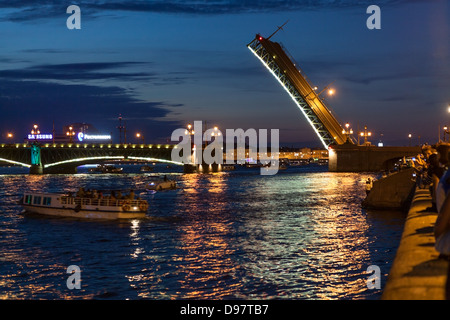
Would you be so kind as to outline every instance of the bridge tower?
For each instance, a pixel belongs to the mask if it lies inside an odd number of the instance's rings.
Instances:
[[[31,152],[31,161],[30,174],[42,174],[43,172],[43,167],[41,159],[41,148],[39,144],[37,143],[33,143],[30,148]]]
[[[339,123],[316,92],[308,82],[306,78],[287,55],[280,44],[269,40],[274,34],[267,38],[257,34],[254,40],[247,45],[251,51],[263,64],[279,82],[288,93],[292,99],[302,112],[318,136],[323,145],[326,149],[331,145],[342,144],[346,143],[355,144],[350,136],[346,134],[344,129]]]

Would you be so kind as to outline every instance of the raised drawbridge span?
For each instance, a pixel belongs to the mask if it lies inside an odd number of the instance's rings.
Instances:
[[[324,147],[329,150],[329,170],[336,172],[374,172],[382,170],[391,170],[396,160],[405,156],[417,155],[420,151],[420,147],[377,147],[370,144],[358,145],[347,130],[343,128],[332,113],[307,80],[305,75],[298,68],[279,43],[270,41],[271,37],[283,27],[279,27],[277,31],[267,38],[258,34],[247,46],[279,82],[302,112],[318,136]]]
[[[332,145],[348,143],[353,144],[353,141],[326,106],[323,100],[320,99],[319,95],[308,82],[306,78],[284,51],[280,44],[269,40],[272,36],[265,38],[261,35],[257,34],[254,40],[247,45],[247,46],[254,54],[273,75],[288,93],[295,103],[300,109],[318,136],[325,148],[327,148]]]

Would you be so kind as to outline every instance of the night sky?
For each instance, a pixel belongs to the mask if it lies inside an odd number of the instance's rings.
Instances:
[[[205,120],[209,126],[217,125],[222,129],[253,128],[280,129],[280,145],[320,147],[321,143],[300,111],[276,80],[245,46],[259,33],[267,37],[288,19],[289,23],[270,40],[284,44],[312,84],[322,89],[331,83],[337,94],[331,97],[323,96],[342,124],[349,122],[354,131],[367,126],[374,136],[372,142],[377,143],[381,138],[386,145],[407,145],[409,132],[413,135],[413,143],[436,142],[442,126],[450,123],[450,114],[447,110],[450,100],[450,1],[355,0],[257,1],[235,0],[198,1],[191,0],[147,1],[125,0],[64,2],[43,0],[0,1],[0,126],[1,140],[6,141],[6,132],[14,132],[14,141],[22,141],[36,122],[43,133],[51,133],[53,122],[57,132],[61,132],[64,125],[77,122],[90,123],[106,134],[113,133],[113,141],[119,142],[118,119],[120,113],[126,122],[129,142],[139,142],[134,136],[137,131],[143,133],[147,143],[165,143],[173,130],[196,120]],[[81,8],[81,30],[68,30],[66,8],[73,3]],[[368,6],[373,4],[381,7],[381,30],[369,30],[366,25]]]

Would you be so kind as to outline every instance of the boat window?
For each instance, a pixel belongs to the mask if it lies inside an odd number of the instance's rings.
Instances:
[[[51,205],[51,197],[44,197],[43,200],[43,205]]]
[[[25,203],[27,204],[31,204],[32,202],[32,196],[30,195],[26,195],[25,198]]]
[[[34,196],[33,203],[34,204],[41,204],[41,196]]]

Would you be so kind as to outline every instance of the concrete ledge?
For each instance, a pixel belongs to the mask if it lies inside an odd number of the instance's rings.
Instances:
[[[414,172],[414,168],[409,168],[390,175],[386,177],[374,181],[372,189],[362,204],[363,208],[384,209],[391,209],[408,210],[410,203],[411,197],[415,190],[415,182],[412,175]]]
[[[414,196],[405,223],[403,234],[382,296],[383,300],[441,300],[446,299],[446,286],[449,261],[439,258],[439,254],[435,249],[434,226],[437,216],[437,212],[429,211],[431,206],[431,197],[428,189],[420,189],[416,188]]]

